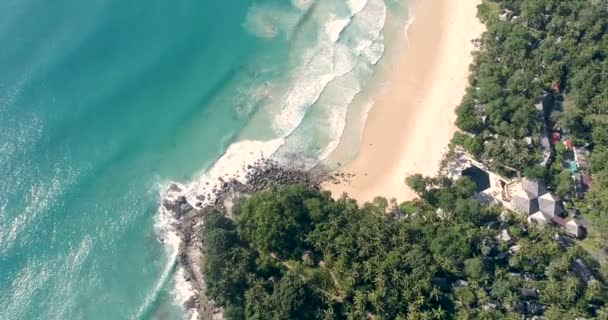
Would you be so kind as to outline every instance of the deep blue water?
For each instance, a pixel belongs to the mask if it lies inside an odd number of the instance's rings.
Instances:
[[[384,49],[381,31],[389,0],[343,1],[232,0],[228,1],[8,0],[0,1],[0,319],[180,319],[183,313],[175,297],[173,252],[159,242],[157,210],[160,190],[170,181],[194,181],[220,157],[232,142],[245,140],[278,141],[277,156],[283,159],[299,157],[302,166],[311,166],[331,152],[344,127],[345,113],[356,95],[365,88]]]

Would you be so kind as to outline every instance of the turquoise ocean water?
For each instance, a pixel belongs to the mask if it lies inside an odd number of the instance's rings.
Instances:
[[[0,2],[0,319],[183,319],[175,261],[175,247],[168,244],[165,223],[158,213],[159,194],[170,181],[190,182],[194,189],[203,184],[206,171],[212,168],[228,173],[253,154],[262,151],[299,166],[310,168],[333,152],[344,132],[359,128],[345,119],[362,118],[371,102],[369,98],[390,35],[402,33],[407,20],[407,10],[402,0],[233,0],[229,1],[5,0]],[[231,157],[219,158],[228,150]]]

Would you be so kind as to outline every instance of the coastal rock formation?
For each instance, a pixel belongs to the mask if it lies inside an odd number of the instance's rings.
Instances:
[[[202,226],[204,216],[209,213],[218,211],[224,213],[227,217],[232,217],[232,206],[250,194],[280,185],[299,184],[304,184],[310,187],[319,189],[322,183],[328,180],[338,180],[337,177],[328,175],[320,170],[303,171],[288,168],[271,159],[263,158],[241,169],[246,173],[244,181],[228,178],[219,178],[214,182],[204,182],[212,190],[205,194],[189,195],[186,188],[172,182],[162,200],[162,207],[169,215],[175,219],[175,229],[181,241],[177,258],[178,267],[184,270],[184,280],[191,285],[194,294],[182,305],[188,314],[196,315],[198,320],[223,319],[222,310],[215,305],[205,294],[205,284],[203,274],[203,257]]]

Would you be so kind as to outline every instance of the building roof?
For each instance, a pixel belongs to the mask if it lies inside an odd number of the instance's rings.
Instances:
[[[533,214],[528,217],[528,221],[529,223],[536,222],[539,226],[543,226],[550,222],[551,220],[551,218],[547,216],[547,215],[540,211],[537,212]]]
[[[583,191],[588,191],[591,187],[593,182],[592,177],[592,176],[586,173],[582,173],[581,176],[581,180],[583,188]]]
[[[556,224],[561,227],[566,228],[566,221],[562,218],[558,216],[554,216],[556,217],[552,217],[551,220],[552,221]]]
[[[564,209],[562,203],[554,194],[550,193],[546,193],[538,198],[539,208],[542,212],[550,216],[551,217],[560,216],[564,213]]]
[[[529,215],[538,211],[539,207],[538,198],[530,198],[527,193],[522,193],[514,196],[513,199],[515,207],[517,210],[525,214]]]
[[[501,241],[506,242],[508,243],[513,241],[513,239],[509,233],[506,229],[503,229],[499,234],[497,237],[497,239]]]
[[[536,180],[531,180],[526,178],[522,180],[522,184],[523,190],[527,193],[530,198],[536,198],[542,195],[547,192],[546,186],[545,186],[543,182]]]
[[[577,238],[581,237],[585,231],[583,230],[584,226],[582,224],[575,220],[570,220],[572,221],[567,222],[565,228],[568,234],[569,234]]]

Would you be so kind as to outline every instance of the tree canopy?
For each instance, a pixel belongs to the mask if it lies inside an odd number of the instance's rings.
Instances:
[[[475,54],[469,88],[457,111],[457,126],[473,136],[457,134],[453,141],[491,166],[494,170],[510,177],[514,174],[512,170],[506,170],[505,166],[516,169],[531,178],[546,178],[561,197],[573,194],[574,185],[562,158],[565,150],[555,150],[557,158],[550,168],[540,167],[541,129],[547,119],[551,128],[562,128],[572,142],[579,147],[586,146],[593,151],[592,164],[593,185],[581,209],[592,219],[605,239],[608,232],[608,169],[594,163],[605,161],[608,143],[608,7],[605,1],[589,0],[485,0],[479,7],[478,15],[488,29],[477,42],[478,49]],[[545,112],[539,112],[533,108],[540,96],[545,96]]]
[[[236,206],[234,222],[219,213],[206,215],[204,223],[204,270],[208,296],[226,309],[225,315],[229,319],[517,319],[521,314],[532,315],[539,312],[559,310],[580,317],[596,317],[607,302],[607,293],[603,282],[586,284],[573,271],[572,264],[575,259],[583,259],[594,273],[598,265],[577,247],[562,248],[553,240],[557,230],[548,229],[543,231],[528,227],[514,217],[499,218],[500,209],[484,206],[471,198],[471,181],[465,178],[454,183],[447,179],[418,177],[407,180],[421,185],[422,199],[389,207],[386,200],[360,206],[353,200],[345,197],[335,201],[327,193],[299,185],[280,187],[254,194]],[[501,230],[510,230],[519,250],[497,238]],[[526,292],[538,292],[538,296]]]

